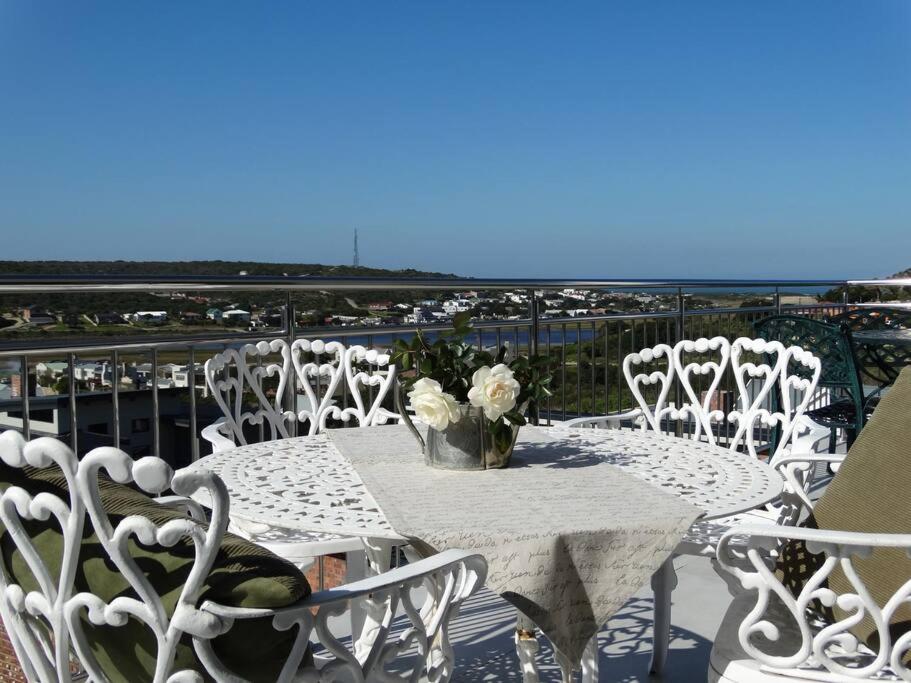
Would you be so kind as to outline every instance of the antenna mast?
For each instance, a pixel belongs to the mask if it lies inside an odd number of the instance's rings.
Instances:
[[[353,264],[354,267],[360,267],[359,259],[358,238],[358,233],[356,228],[354,234]]]

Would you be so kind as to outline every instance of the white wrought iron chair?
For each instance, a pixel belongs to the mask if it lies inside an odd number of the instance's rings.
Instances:
[[[448,681],[453,674],[453,650],[448,638],[448,626],[463,601],[484,585],[487,564],[481,556],[454,550],[359,582],[316,593],[275,609],[228,606],[205,599],[212,570],[226,570],[219,562],[229,518],[229,502],[224,484],[212,473],[198,470],[173,472],[163,459],[148,457],[137,460],[110,446],[93,450],[80,461],[66,445],[46,437],[26,443],[17,432],[0,434],[0,466],[9,477],[0,497],[0,510],[5,552],[0,561],[0,614],[22,667],[30,681],[72,681],[87,675],[90,680],[105,681],[121,672],[111,671],[113,656],[98,657],[104,635],[129,626],[150,639],[153,648],[147,655],[148,677],[158,683],[202,680],[202,673],[218,681],[415,680]],[[232,628],[262,628],[257,637],[284,639],[287,654],[275,676],[260,672],[246,680],[228,669],[217,639],[229,636]],[[370,643],[359,642],[361,653],[356,655],[347,641],[333,635],[328,622],[360,600],[385,614]],[[157,503],[131,490],[149,506],[180,510],[161,523],[156,514],[131,514],[129,509],[108,510],[102,502],[106,477],[154,495],[171,489],[175,494]],[[159,573],[145,569],[150,561],[167,554],[178,543],[189,565],[185,581],[175,586],[165,581],[176,601],[162,599]],[[100,560],[126,586],[111,599],[79,590],[98,572],[81,563]],[[209,519],[199,519],[201,509],[186,497],[203,490],[213,503]],[[56,556],[34,538],[53,529],[62,537]],[[56,483],[51,491],[33,476],[36,471],[48,473]],[[121,638],[112,642],[128,649],[125,656],[134,658],[136,642]],[[395,675],[386,669],[393,660],[409,671]],[[247,662],[255,672],[272,664],[261,659]],[[258,577],[255,563],[243,568]],[[142,560],[134,555],[142,546]]]
[[[718,548],[718,563],[747,590],[737,596],[725,616],[714,641],[708,673],[709,682],[749,683],[816,680],[831,683],[846,683],[850,681],[911,681],[907,657],[911,648],[911,631],[895,637],[889,626],[897,610],[906,609],[911,599],[911,575],[883,605],[873,599],[857,571],[857,561],[869,557],[871,553],[889,549],[911,556],[911,534],[878,534],[777,526],[743,526],[732,529],[722,538]],[[794,540],[805,542],[808,553],[822,553],[822,559],[797,596],[792,594],[769,564],[769,549]],[[860,642],[849,630],[866,615],[875,621],[878,640],[875,648]],[[850,616],[832,623],[819,618],[809,607],[815,599],[827,606],[840,605]],[[829,587],[828,581],[836,567],[850,578],[851,589],[838,592]]]
[[[341,342],[298,339],[289,346],[285,340],[276,339],[227,349],[205,362],[206,383],[224,416],[202,430],[202,437],[211,443],[214,453],[247,444],[244,426],[268,425],[268,439],[288,438],[293,433],[313,435],[325,429],[330,419],[346,424],[353,421],[360,427],[374,426],[398,420],[398,415],[384,408],[383,403],[394,384],[395,366],[389,363],[389,355],[357,345],[346,348]],[[297,401],[297,391],[303,392],[304,402],[288,406],[292,397]],[[338,406],[339,400],[353,402],[351,406]],[[281,362],[270,361],[277,353]],[[362,394],[365,389],[369,394],[367,402]],[[368,370],[357,367],[366,363]]]
[[[760,509],[713,521],[695,523],[674,553],[714,557],[719,541],[732,526],[746,523],[792,525],[798,521],[803,499],[812,484],[818,443],[827,437],[829,432],[803,415],[814,397],[821,369],[820,361],[809,351],[759,339],[739,338],[732,343],[724,337],[680,341],[672,347],[664,343],[629,355],[623,360],[623,374],[639,407],[621,414],[581,418],[563,423],[568,427],[622,428],[624,424],[661,432],[680,421],[685,429],[687,438],[699,439],[743,453],[745,457],[759,457],[761,433],[777,427],[779,436],[774,452],[768,453],[768,462],[782,473],[786,490],[780,499]],[[669,644],[671,596],[677,582],[672,558],[654,575],[652,583],[655,599],[653,671],[663,668]],[[719,391],[726,372],[731,371],[736,388],[736,402],[725,412],[724,397]],[[703,376],[709,385],[698,394],[694,378]],[[772,359],[772,365],[750,361],[751,356]],[[721,429],[725,419],[735,428]],[[672,401],[678,394],[684,399],[679,405]],[[698,360],[687,360],[694,353]]]
[[[396,367],[389,363],[389,355],[358,345],[346,347],[341,342],[299,339],[289,345],[284,340],[277,339],[227,349],[208,360],[205,365],[206,383],[224,415],[201,432],[216,452],[247,444],[244,428],[248,425],[260,425],[265,439],[291,438],[295,423],[297,434],[314,435],[326,429],[328,420],[371,427],[399,420],[398,415],[382,407],[394,384]],[[317,557],[335,553],[356,552],[364,549],[359,538],[283,529],[234,518],[230,530],[307,569]],[[304,400],[297,402],[301,392]]]

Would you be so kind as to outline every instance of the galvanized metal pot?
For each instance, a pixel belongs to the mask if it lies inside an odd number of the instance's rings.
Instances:
[[[508,448],[504,453],[499,450],[487,429],[486,421],[482,409],[465,404],[459,404],[460,419],[456,422],[451,423],[443,430],[437,430],[428,426],[425,439],[413,423],[403,404],[400,391],[398,397],[398,409],[404,422],[419,443],[425,458],[425,463],[431,467],[450,470],[479,470],[504,468],[509,465],[520,427],[512,426],[512,438]]]

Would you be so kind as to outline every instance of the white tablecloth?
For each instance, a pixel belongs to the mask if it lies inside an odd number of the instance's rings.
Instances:
[[[427,554],[455,547],[483,553],[489,564],[488,585],[532,619],[566,657],[578,662],[589,639],[645,583],[656,569],[667,559],[692,523],[703,513],[699,508],[626,472],[573,443],[573,439],[530,426],[523,428],[509,469],[478,472],[449,472],[426,467],[416,442],[403,425],[378,429],[331,430],[329,439],[352,464],[395,531]]]

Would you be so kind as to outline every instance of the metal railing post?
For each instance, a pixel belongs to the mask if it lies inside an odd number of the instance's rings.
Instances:
[[[120,426],[119,393],[119,352],[115,349],[111,354],[112,372],[111,378],[112,384],[112,402],[113,424],[113,446],[119,449],[121,431]]]
[[[74,353],[68,353],[68,360],[69,396],[70,423],[71,437],[71,448],[78,458],[77,413],[75,367],[76,357]]]
[[[684,339],[685,331],[685,319],[686,315],[684,294],[683,289],[678,287],[677,292],[677,328],[676,341],[678,342]],[[678,409],[683,403],[683,391],[679,382],[675,382],[675,404]],[[682,419],[677,418],[675,428],[675,433],[679,438],[683,433],[683,426]],[[667,360],[672,363],[672,358]]]
[[[775,311],[776,315],[781,315],[782,311],[782,306],[781,299],[780,288],[776,286],[774,298],[775,302]]]
[[[297,374],[292,366],[286,402],[286,409],[290,411],[294,416],[289,427],[289,433],[293,436],[298,436],[297,403],[297,395],[298,391],[297,380]],[[296,326],[295,313],[290,289],[286,293],[286,305],[285,303],[287,341],[289,348],[293,345],[296,335]]]
[[[152,402],[153,413],[152,432],[153,441],[152,446],[152,452],[155,457],[160,457],[160,411],[158,387],[158,349],[153,347],[151,356]]]
[[[23,355],[20,359],[20,401],[22,412],[22,431],[24,439],[29,440],[31,436],[30,415],[28,371],[28,355]],[[36,384],[37,382],[37,368],[36,370]]]
[[[529,317],[530,321],[529,332],[528,355],[533,356],[538,354],[539,339],[539,320],[538,301],[534,289],[528,290],[529,302]],[[539,425],[539,407],[535,406],[529,416],[533,425]]]
[[[190,452],[191,462],[196,462],[199,458],[199,445],[197,435],[197,417],[196,394],[196,386],[195,379],[196,373],[195,348],[190,345],[188,359],[188,381],[190,388],[190,413],[189,420],[190,442]]]

